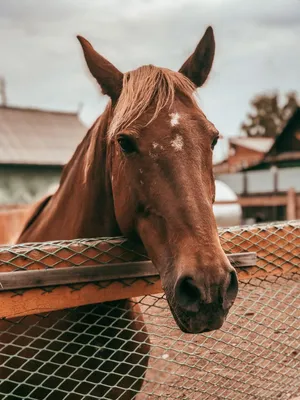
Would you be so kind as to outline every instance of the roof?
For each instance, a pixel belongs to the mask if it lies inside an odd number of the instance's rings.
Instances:
[[[5,164],[50,165],[61,166],[67,163],[88,129],[79,121],[77,113],[57,112],[35,109],[0,106],[0,164]]]
[[[266,156],[266,158],[269,156],[278,155],[284,152],[291,152],[300,151],[300,140],[298,134],[300,131],[300,107],[297,107],[291,118],[288,121],[281,133],[277,136],[276,140]]]
[[[258,137],[239,137],[235,138],[230,138],[230,144],[231,144],[244,147],[257,152],[266,153],[269,151],[272,146],[274,142],[274,138]]]
[[[300,162],[300,107],[298,107],[292,116],[288,121],[281,133],[277,137],[273,144],[262,160],[258,163],[247,169],[261,169],[268,168],[272,164],[277,164],[283,166],[298,166]]]

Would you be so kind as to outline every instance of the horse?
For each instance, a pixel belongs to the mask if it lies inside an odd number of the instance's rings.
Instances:
[[[16,243],[124,235],[138,245],[142,245],[158,271],[168,303],[176,323],[183,332],[195,334],[220,329],[237,295],[238,285],[236,273],[221,247],[213,211],[215,192],[212,158],[214,148],[218,141],[219,133],[197,104],[195,93],[206,81],[212,67],[215,51],[214,30],[209,26],[193,52],[178,71],[151,65],[145,65],[124,74],[96,51],[92,45],[82,36],[77,36],[89,71],[109,100],[105,110],[92,126],[63,170],[59,186],[56,192],[40,201],[34,208]],[[105,373],[97,392],[100,398],[132,400],[141,389],[149,358],[150,342],[140,310],[128,300],[99,304],[99,314],[107,315],[109,309],[118,323],[105,328],[105,337],[114,338],[114,351],[107,352],[101,368]],[[103,339],[101,346],[105,346],[108,339]]]

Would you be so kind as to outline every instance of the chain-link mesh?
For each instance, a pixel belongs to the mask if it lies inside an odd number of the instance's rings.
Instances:
[[[258,257],[257,267],[238,269],[240,284],[239,294],[226,322],[220,330],[198,335],[183,334],[176,326],[163,294],[157,294],[136,298],[129,303],[125,300],[15,318],[2,318],[0,322],[1,370],[0,399],[6,400],[21,399],[40,400],[121,399],[164,399],[293,399],[300,394],[300,222],[296,222],[220,230],[220,236],[223,247],[227,253],[255,251]],[[3,270],[12,270],[57,267],[69,265],[87,265],[120,261],[132,261],[145,259],[144,253],[134,251],[126,241],[106,239],[99,241],[78,241],[50,244],[48,254],[45,245],[6,247],[0,255]],[[149,334],[139,319],[142,314]],[[131,314],[133,303],[135,314]],[[50,288],[54,292],[59,289]]]

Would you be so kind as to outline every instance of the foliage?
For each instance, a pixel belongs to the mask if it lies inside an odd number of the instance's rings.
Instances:
[[[255,96],[251,103],[254,110],[253,113],[247,113],[247,120],[241,126],[241,130],[246,133],[247,136],[252,137],[258,136],[263,137],[272,137],[276,136],[280,133],[287,122],[290,119],[296,108],[300,103],[296,92],[290,92],[285,95],[285,100],[281,106],[278,93],[272,94],[262,94]]]

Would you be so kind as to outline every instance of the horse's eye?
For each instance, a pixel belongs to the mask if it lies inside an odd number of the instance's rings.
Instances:
[[[134,141],[134,139],[129,136],[125,135],[120,135],[117,140],[119,144],[121,149],[124,153],[129,154],[134,152],[138,149],[136,149],[136,145]]]
[[[214,151],[214,148],[216,145],[218,141],[219,137],[220,136],[218,136],[214,138],[211,144],[212,151],[213,149]]]

